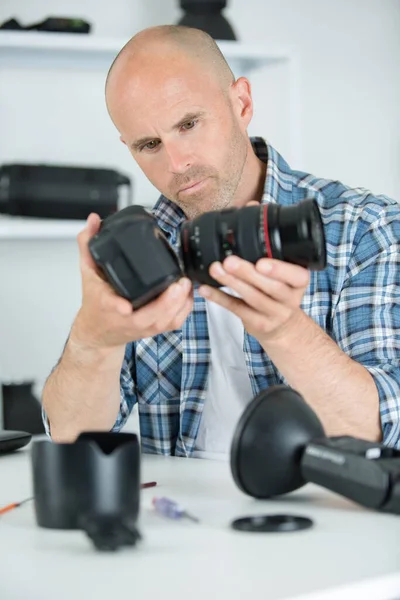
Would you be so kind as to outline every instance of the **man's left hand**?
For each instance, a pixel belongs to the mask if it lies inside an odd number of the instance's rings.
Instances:
[[[230,256],[224,260],[223,264],[215,262],[210,266],[209,273],[218,283],[231,289],[238,294],[240,299],[211,286],[203,285],[199,288],[200,295],[226,308],[238,316],[242,321],[246,331],[257,339],[262,345],[282,336],[289,329],[294,326],[303,313],[300,307],[304,293],[309,283],[309,274],[308,270],[300,266],[274,259],[262,258],[255,265],[236,256]]]

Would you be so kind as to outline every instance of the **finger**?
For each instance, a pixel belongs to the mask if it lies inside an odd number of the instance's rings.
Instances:
[[[247,202],[245,206],[249,206],[260,205],[260,203],[256,201],[252,200],[254,201],[251,201]]]
[[[104,291],[101,295],[101,309],[106,312],[116,312],[123,316],[127,316],[131,315],[134,310],[132,304],[129,300],[118,295],[108,284],[104,283]],[[102,280],[100,283],[103,284]]]
[[[262,314],[250,307],[242,300],[231,296],[215,288],[203,284],[199,289],[199,294],[225,308],[241,319],[247,332],[256,337],[262,344],[261,339],[267,340],[273,332],[277,330],[276,318],[276,313],[271,312],[266,314]],[[292,313],[292,309],[283,305],[279,305],[281,323],[287,322]]]
[[[173,320],[172,321],[170,329],[173,330],[181,328],[184,323],[191,312],[193,308],[193,298],[191,295],[186,301],[182,309],[178,311]]]
[[[81,270],[84,271],[88,269],[92,270],[96,268],[96,264],[92,257],[88,247],[89,240],[99,231],[101,222],[99,215],[95,213],[91,213],[88,217],[85,228],[78,234],[77,238],[80,256],[80,260]]]
[[[280,281],[294,288],[303,288],[309,285],[310,275],[308,270],[302,266],[275,259],[263,258],[258,260],[255,266],[257,271],[275,280]]]
[[[262,301],[263,297],[267,296],[276,301],[282,303],[292,303],[294,289],[281,282],[267,277],[257,272],[253,264],[239,259],[237,268],[230,268],[234,275],[228,272],[218,263],[213,263],[210,268],[210,275],[224,286],[230,287],[240,294],[246,301],[256,307],[261,308]],[[232,262],[225,260],[224,265],[228,269]],[[262,292],[261,296],[256,294],[256,290]],[[295,297],[297,301],[298,292]]]
[[[210,268],[210,275],[224,286],[228,287],[237,292],[246,304],[259,312],[266,314],[277,311],[282,303],[277,301],[263,290],[261,291],[251,279],[261,279],[260,286],[264,285],[263,277],[255,273],[254,267],[248,262],[248,266],[254,271],[253,278],[249,277],[250,283],[240,278],[235,277],[225,272],[225,274],[218,274],[221,268],[219,263],[213,263]],[[286,295],[290,298],[290,292]]]
[[[209,300],[225,308],[236,315],[244,321],[247,321],[255,315],[254,309],[247,305],[243,300],[230,295],[216,288],[206,285],[201,285],[198,290],[199,294]]]
[[[170,303],[170,296],[174,297],[173,292],[171,295],[171,286],[162,294],[158,298],[139,309],[134,309],[131,302],[127,299],[120,296],[111,288],[107,284],[107,292],[102,295],[101,307],[104,311],[115,312],[119,312],[121,315],[128,316],[135,312],[141,311],[137,318],[140,319],[141,323],[146,324],[148,318],[150,322],[154,319],[152,315],[159,317],[160,313],[164,316],[169,314],[160,307],[160,301],[167,298],[169,306],[171,306],[171,319],[175,318],[177,311],[181,310],[181,303],[176,304]],[[180,284],[179,291],[182,286],[182,284]],[[185,284],[185,289],[188,284]]]
[[[158,329],[168,325],[183,307],[191,292],[191,282],[186,278],[181,278],[178,282],[174,283],[156,299],[143,307],[133,315],[137,322],[135,326],[140,326],[141,329],[148,329],[154,327]]]

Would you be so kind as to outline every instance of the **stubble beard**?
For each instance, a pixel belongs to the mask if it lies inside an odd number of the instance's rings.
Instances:
[[[186,202],[183,202],[178,199],[176,201],[185,214],[187,218],[191,220],[200,215],[206,212],[222,210],[232,205],[233,200],[237,186],[233,185],[231,181],[226,185],[220,185],[218,190],[214,192],[204,192],[201,194],[193,194],[190,200]]]
[[[232,141],[232,150],[228,155],[226,174],[221,182],[219,175],[215,175],[212,180],[216,181],[217,189],[213,192],[207,194],[207,190],[198,194],[193,194],[188,201],[181,201],[178,197],[174,200],[178,206],[182,209],[188,219],[191,220],[205,212],[222,210],[234,206],[235,197],[243,172],[247,157],[247,145],[241,135],[236,131]],[[243,145],[243,150],[240,149]]]

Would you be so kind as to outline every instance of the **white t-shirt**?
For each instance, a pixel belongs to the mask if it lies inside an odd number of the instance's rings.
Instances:
[[[195,448],[193,456],[198,457],[224,460],[228,459],[233,435],[238,421],[245,407],[253,397],[250,381],[248,374],[243,351],[244,328],[241,320],[231,312],[210,301],[206,301],[207,316],[211,353],[207,392]],[[224,291],[231,291],[224,288]]]

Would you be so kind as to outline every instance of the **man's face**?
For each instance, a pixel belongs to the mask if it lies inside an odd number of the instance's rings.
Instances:
[[[181,207],[189,219],[209,210],[218,210],[232,205],[246,159],[248,143],[244,127],[230,100],[232,92],[224,93],[215,79],[193,67],[188,60],[179,66],[173,65],[162,71],[148,68],[134,73],[131,83],[124,83],[123,93],[112,99],[112,116],[124,142],[148,179],[161,193]]]

